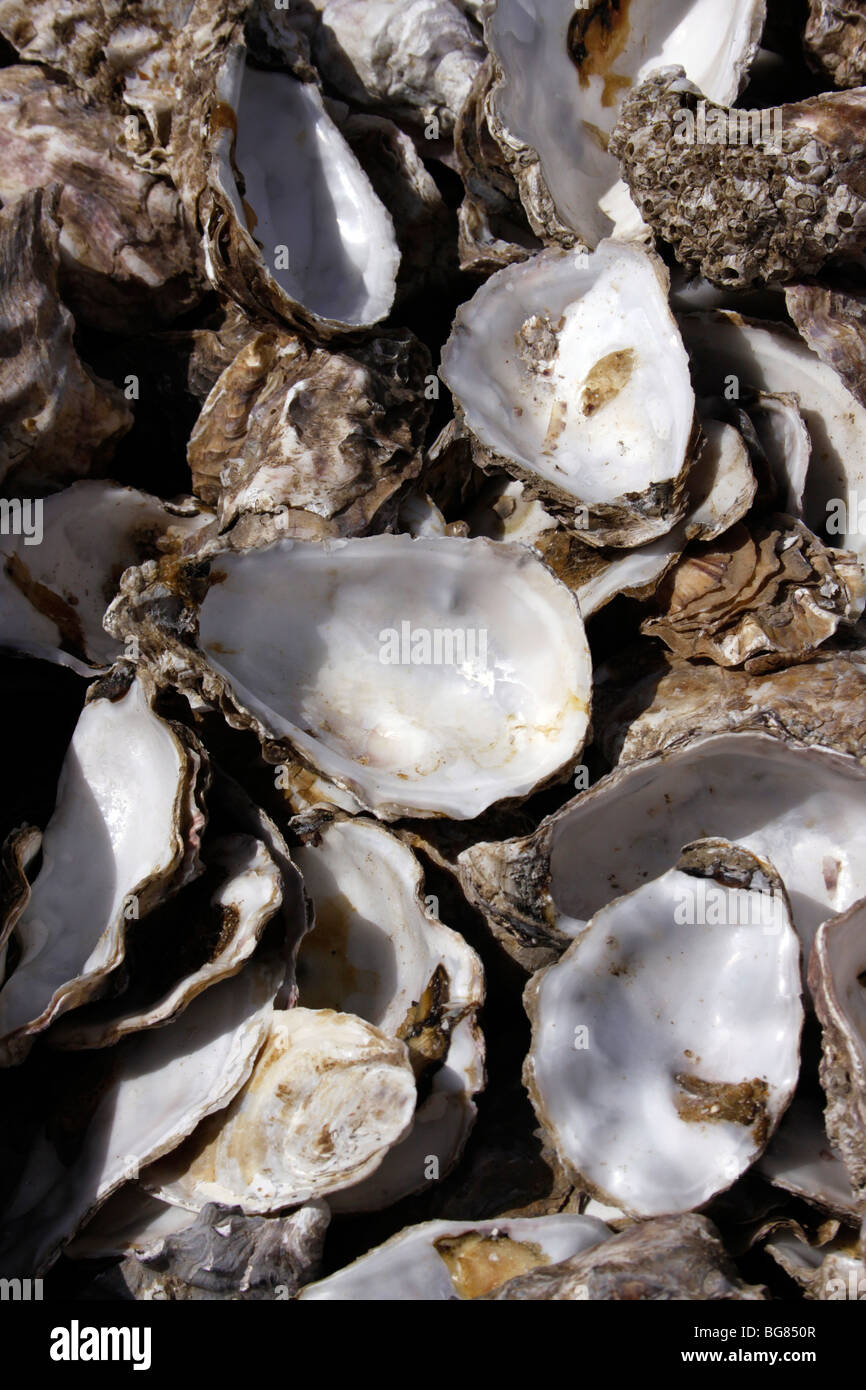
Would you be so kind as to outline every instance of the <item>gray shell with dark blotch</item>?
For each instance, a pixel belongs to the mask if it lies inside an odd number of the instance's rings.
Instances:
[[[656,70],[626,98],[610,145],[641,214],[658,236],[671,243],[681,264],[725,289],[782,284],[816,273],[830,261],[859,259],[866,244],[866,199],[862,188],[866,157],[866,90],[828,94],[760,112],[730,110],[707,101],[679,67]]]

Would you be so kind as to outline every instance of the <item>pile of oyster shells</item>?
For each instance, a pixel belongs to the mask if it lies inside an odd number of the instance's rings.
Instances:
[[[866,1285],[866,22],[857,6],[813,0],[806,30],[783,0],[469,0],[0,0],[0,479],[0,636],[6,763],[0,896],[0,1274],[82,1299],[865,1299]]]

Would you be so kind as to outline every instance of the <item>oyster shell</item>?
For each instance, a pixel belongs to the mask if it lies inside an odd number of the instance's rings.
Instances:
[[[866,1290],[866,1265],[858,1248],[856,1237],[843,1230],[834,1236],[822,1230],[812,1242],[794,1221],[778,1222],[766,1242],[766,1250],[803,1289],[806,1298],[814,1300],[835,1300],[862,1299]]]
[[[763,1288],[742,1283],[713,1224],[704,1217],[686,1215],[645,1221],[635,1225],[579,1255],[549,1267],[542,1267],[511,1279],[486,1297],[499,1301],[585,1301],[683,1300],[694,1301],[761,1300],[766,1296]]]
[[[843,88],[858,87],[866,83],[866,18],[855,5],[834,0],[810,0],[809,13],[804,39],[807,58],[818,71],[829,76],[836,86]]]
[[[63,663],[84,676],[109,665],[124,654],[122,645],[103,630],[102,619],[124,569],[147,558],[179,550],[187,538],[213,521],[210,513],[189,502],[170,503],[109,481],[83,480],[41,502],[42,534],[39,545],[29,545],[27,536],[0,536],[3,569],[0,573],[0,648]]]
[[[94,1104],[85,1098],[94,1081],[76,1057],[72,1058],[62,1103],[71,1112],[79,1131],[75,1157],[66,1161],[46,1132],[37,1136],[25,1175],[7,1203],[0,1239],[0,1267],[4,1274],[35,1274],[46,1268],[83,1222],[113,1191],[138,1174],[141,1166],[174,1148],[207,1116],[228,1104],[250,1075],[256,1056],[266,1039],[276,993],[282,977],[282,962],[263,959],[252,963],[237,976],[203,993],[174,1024],[127,1039],[114,1051]],[[78,1088],[73,1067],[80,1071]]]
[[[425,349],[408,333],[377,337],[368,343],[331,352],[306,346],[299,337],[274,329],[255,334],[220,375],[207,399],[189,441],[188,456],[195,491],[207,502],[219,504],[219,524],[224,530],[246,512],[278,512],[284,534],[311,538],[362,533],[373,525],[407,480],[416,476],[421,466],[419,451],[430,409],[423,395],[423,381],[431,366]]]
[[[484,997],[484,978],[480,960],[459,934],[444,925],[425,903],[422,870],[411,850],[383,827],[364,820],[341,818],[322,828],[316,842],[299,847],[294,854],[315,909],[315,926],[301,945],[298,961],[299,1003],[312,1008],[334,1008],[357,1015],[406,1043],[420,1084],[428,1094],[420,1099],[409,1135],[391,1150],[372,1176],[329,1201],[333,1211],[377,1209],[427,1186],[431,1157],[435,1157],[437,1174],[442,1179],[456,1164],[475,1119],[474,1094],[484,1085],[483,1040],[475,1017]]]
[[[688,477],[689,509],[684,519],[665,535],[643,545],[625,551],[588,545],[581,532],[572,529],[528,495],[523,484],[504,475],[492,479],[474,507],[467,512],[470,534],[527,546],[536,552],[564,584],[575,592],[583,616],[587,619],[620,594],[644,600],[653,594],[690,539],[711,539],[725,532],[746,514],[758,488],[745,443],[737,430],[721,421],[703,419],[704,446]]]
[[[697,392],[701,395],[721,394],[726,386],[739,397],[746,388],[793,395],[809,431],[812,449],[803,507],[803,522],[818,535],[828,533],[833,543],[855,552],[862,561],[866,555],[866,546],[858,524],[859,496],[866,496],[866,411],[834,369],[824,363],[797,334],[780,324],[747,319],[736,313],[718,312],[682,315],[678,322],[693,362]]]
[[[830,93],[761,113],[740,112],[709,101],[678,66],[654,72],[625,99],[610,145],[639,209],[656,233],[672,245],[681,264],[723,288],[781,284],[818,272],[828,261],[860,259],[866,242],[866,206],[861,195],[866,119],[866,92]]]
[[[186,84],[172,142],[172,171],[191,221],[201,229],[208,279],[252,316],[307,329],[317,337],[372,325],[387,316],[393,302],[400,257],[392,221],[356,158],[327,112],[317,85],[286,72],[251,67],[237,28],[199,51],[203,40],[192,29],[181,64]],[[317,220],[319,207],[333,209],[333,217]]]
[[[507,470],[561,512],[577,509],[587,544],[635,546],[668,532],[686,511],[685,481],[696,447],[695,404],[684,350],[668,308],[666,275],[660,261],[635,244],[607,241],[592,255],[549,251],[494,274],[458,313],[439,371],[460,406],[472,436],[473,459],[481,467]]]
[[[785,300],[787,310],[804,340],[821,359],[836,371],[862,406],[866,405],[866,296],[852,290],[814,283],[804,283],[786,287]]]
[[[76,729],[59,782],[57,806],[42,838],[42,866],[13,930],[20,955],[0,990],[0,1059],[7,1065],[25,1056],[35,1035],[64,1012],[92,997],[123,958],[128,920],[149,910],[159,898],[197,873],[197,836],[202,820],[196,783],[203,774],[200,755],[190,751],[175,728],[152,711],[153,690],[145,675],[137,677],[125,689],[93,687]]]
[[[784,1116],[766,1151],[758,1161],[757,1170],[775,1185],[845,1220],[856,1219],[860,1205],[841,1157],[828,1138],[823,1116],[823,1096],[820,1100],[810,1091],[806,1092],[802,1086]]]
[[[338,1272],[301,1290],[300,1299],[350,1301],[471,1299],[481,1297],[519,1273],[562,1260],[610,1239],[609,1228],[597,1219],[574,1214],[531,1218],[507,1218],[477,1222],[432,1221],[408,1228]]]
[[[389,1149],[407,1133],[415,1107],[415,1084],[406,1046],[352,1015],[298,1007],[272,1015],[269,1033],[249,1080],[230,1107],[193,1135],[189,1143],[141,1175],[144,1186],[164,1200],[198,1210],[211,1201],[241,1208],[246,1214],[265,1214],[354,1184],[373,1172]]]
[[[321,16],[312,38],[312,54],[321,76],[345,98],[361,106],[385,107],[397,120],[436,131],[437,136],[449,137],[486,51],[470,25],[450,0],[378,0],[371,6],[368,0],[313,0]]]
[[[666,652],[639,655],[633,648],[597,673],[594,722],[597,741],[611,765],[625,764],[648,758],[703,734],[755,730],[774,734],[791,743],[822,746],[862,758],[866,753],[866,666],[857,651],[843,652],[821,649],[799,664],[763,671],[741,670],[691,663]]]
[[[543,247],[531,230],[520,202],[518,188],[504,157],[490,130],[487,115],[487,99],[493,79],[493,69],[489,57],[479,70],[460,113],[454,133],[455,153],[464,188],[464,197],[459,210],[458,246],[461,269],[487,274],[516,261],[522,261]]]
[[[562,775],[579,755],[587,729],[591,671],[586,639],[574,599],[535,558],[514,548],[450,537],[414,541],[404,536],[382,536],[321,544],[285,541],[247,553],[211,552],[210,588],[191,607],[165,610],[166,584],[154,565],[125,573],[122,593],[106,620],[112,633],[139,633],[142,656],[194,697],[197,690],[226,710],[231,720],[303,755],[316,769],[386,820],[406,814],[470,819],[497,801],[526,796],[537,786]],[[304,608],[285,606],[286,585],[303,598]],[[196,620],[199,629],[195,649],[187,635]]]
[[[61,292],[78,321],[123,334],[131,328],[170,322],[199,301],[201,286],[197,249],[177,193],[166,178],[138,169],[115,143],[120,123],[106,108],[85,105],[70,86],[53,82],[39,66],[23,65],[0,69],[0,110],[6,134],[0,154],[0,197],[4,202],[55,182],[62,187],[57,212],[60,224]]]
[[[167,1233],[158,1246],[124,1261],[117,1272],[123,1290],[137,1299],[200,1300],[254,1300],[290,1298],[319,1273],[324,1241],[330,1218],[326,1204],[310,1203],[285,1216],[270,1218],[247,1216],[210,1204],[187,1227]]]
[[[118,439],[129,429],[133,418],[120,390],[95,375],[80,361],[73,342],[74,320],[58,295],[61,232],[56,213],[62,190],[56,187],[27,193],[0,212],[0,321],[12,351],[4,352],[0,369],[0,422],[4,425],[0,450],[0,477],[5,487],[32,488],[38,492],[87,473],[108,461]]]
[[[495,63],[496,81],[488,103],[490,127],[508,160],[533,230],[541,237],[572,245],[579,238],[592,248],[617,227],[633,234],[642,225],[619,178],[607,145],[624,95],[653,68],[674,62],[685,63],[691,77],[721,102],[735,100],[757,49],[765,14],[764,0],[734,0],[722,9],[710,0],[678,0],[674,4],[631,6],[612,0],[575,4],[573,0],[499,0],[485,15],[485,37]]]
[[[771,476],[763,481],[769,485],[782,510],[794,517],[801,517],[812,444],[808,428],[801,414],[797,397],[791,394],[759,392],[745,400],[744,410],[754,428],[756,443],[760,448],[760,460]]]
[[[866,577],[854,554],[830,550],[793,518],[775,517],[764,523],[734,526],[719,541],[692,548],[661,584],[654,601],[659,615],[645,619],[640,629],[647,635],[661,638],[678,656],[707,658],[722,666],[736,666],[770,653],[781,653],[793,659],[814,650],[835,633],[841,623],[855,624],[862,615],[866,591]]]
[[[764,734],[743,732],[699,736],[665,754],[619,768],[541,823],[532,836],[500,843],[479,843],[459,854],[462,879],[470,899],[485,912],[496,937],[531,970],[550,963],[579,934],[590,917],[620,895],[674,867],[683,845],[698,827],[705,835],[730,839],[771,862],[782,878],[807,957],[815,931],[828,915],[844,911],[866,893],[863,844],[866,828],[859,814],[864,769],[858,759],[822,748],[805,748]]]
[[[263,843],[245,834],[217,836],[209,845],[206,839],[202,855],[206,869],[202,876],[173,902],[150,915],[139,946],[134,935],[126,950],[134,986],[117,999],[77,1009],[53,1031],[51,1041],[54,1046],[85,1048],[110,1046],[128,1034],[163,1025],[179,1014],[199,993],[238,972],[255,951],[265,927],[282,905],[282,883],[279,869]],[[169,979],[162,990],[152,988],[143,998],[144,980],[161,982],[158,967],[169,968],[175,963],[165,928],[165,916],[176,930],[183,923],[185,955],[193,961],[180,979]],[[213,943],[201,963],[195,964],[196,936]],[[162,960],[152,960],[158,950]]]
[[[803,1011],[800,999],[800,951],[781,881],[769,863],[722,840],[688,845],[676,867],[598,912],[557,963],[535,975],[523,997],[534,1031],[523,1079],[543,1127],[579,1186],[639,1217],[669,1215],[699,1207],[733,1183],[764,1149],[797,1084]]]

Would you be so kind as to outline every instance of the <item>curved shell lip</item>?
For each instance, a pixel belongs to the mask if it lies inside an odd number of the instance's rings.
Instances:
[[[537,970],[528,980],[523,993],[523,1005],[531,1026],[532,1044],[524,1060],[522,1071],[522,1081],[548,1142],[575,1183],[597,1201],[615,1207],[636,1220],[653,1219],[705,1211],[720,1194],[726,1191],[761,1158],[777,1129],[795,1094],[799,1076],[799,1059],[805,1018],[799,985],[802,947],[791,922],[788,896],[778,872],[760,855],[717,837],[707,837],[684,847],[678,867],[686,866],[690,858],[699,863],[703,856],[707,869],[728,850],[738,860],[754,860],[759,878],[763,876],[771,884],[773,893],[780,893],[786,906],[790,933],[796,945],[796,969],[798,1010],[795,1043],[798,1062],[785,1092],[776,1107],[772,1122],[746,1165],[731,1177],[720,1177],[718,1184],[703,1200],[687,1207],[675,1206],[662,1210],[644,1211],[622,1194],[613,1192],[588,1176],[557,1142],[557,1125],[537,1083],[533,1049],[543,1027],[540,1015],[542,986],[548,975],[577,956],[595,918],[640,892],[640,888],[618,894],[593,915],[559,958]]]
[[[205,166],[211,206],[204,212],[203,249],[207,278],[216,289],[237,301],[253,318],[262,316],[300,329],[319,339],[348,334],[363,338],[390,314],[395,299],[397,274],[401,258],[391,215],[375,194],[371,182],[347,144],[344,157],[351,163],[359,184],[381,211],[381,231],[387,244],[382,252],[391,279],[391,295],[377,307],[372,318],[342,319],[321,314],[290,294],[266,266],[263,252],[250,230],[247,208],[238,186],[237,147],[239,112],[247,52],[245,44],[236,41],[228,47],[219,66],[213,98],[204,116]],[[280,69],[254,67],[253,71],[267,72],[315,92],[322,117],[331,125],[317,84]],[[332,127],[339,141],[345,143],[336,126]],[[230,252],[227,263],[222,259],[226,248]]]
[[[453,396],[461,424],[469,433],[474,463],[485,471],[502,471],[521,481],[529,497],[537,497],[572,521],[576,510],[587,513],[579,531],[580,539],[595,547],[635,548],[665,536],[686,516],[689,508],[688,479],[703,442],[697,405],[688,372],[688,358],[668,299],[670,276],[658,256],[634,240],[605,239],[594,252],[549,247],[526,260],[506,266],[488,277],[471,299],[458,307],[450,336],[442,352],[439,375]],[[591,271],[594,258],[600,274],[615,257],[633,263],[635,270],[650,271],[659,292],[659,309],[672,335],[678,340],[684,389],[691,404],[690,427],[684,432],[682,456],[674,473],[648,481],[643,491],[628,492],[604,500],[580,495],[580,470],[575,475],[575,488],[566,488],[553,477],[553,469],[539,472],[525,443],[511,447],[502,428],[488,423],[489,410],[472,406],[460,357],[463,345],[473,335],[472,320],[489,312],[494,297],[516,294],[523,281],[535,291],[525,302],[526,315],[545,307],[540,291],[531,281],[571,266],[577,276]],[[564,307],[579,302],[592,286],[584,282]]]
[[[828,1101],[825,1113],[828,1136],[840,1154],[859,1202],[861,1214],[866,1218],[866,1142],[862,1137],[866,1124],[866,1031],[856,1036],[857,1023],[843,997],[831,957],[835,937],[841,936],[866,909],[866,898],[861,898],[844,912],[822,923],[815,936],[809,963],[808,981],[822,1030],[822,1054],[820,1077]],[[862,953],[859,962],[866,967],[866,953]]]
[[[284,547],[309,556],[333,556],[348,546],[398,550],[408,555],[413,548],[434,554],[443,547],[472,547],[477,555],[487,551],[507,570],[518,576],[528,568],[535,591],[546,586],[550,597],[551,620],[563,634],[573,627],[571,647],[579,688],[563,694],[554,759],[550,751],[551,731],[544,733],[545,763],[532,748],[532,766],[511,783],[492,785],[488,774],[472,796],[463,782],[458,806],[451,783],[399,799],[402,778],[395,782],[395,793],[375,793],[375,784],[364,787],[348,767],[348,757],[323,754],[324,745],[288,724],[278,727],[264,701],[243,690],[222,661],[208,652],[200,636],[194,646],[187,635],[195,624],[196,605],[185,598],[183,612],[163,622],[167,594],[177,594],[184,581],[175,566],[163,571],[165,582],[150,583],[160,572],[153,566],[127,571],[122,594],[111,607],[107,619],[108,631],[124,636],[139,629],[139,613],[153,603],[154,662],[159,680],[166,677],[157,670],[162,659],[188,693],[194,691],[221,709],[230,723],[254,729],[263,744],[289,747],[337,787],[351,793],[359,805],[384,821],[407,816],[469,820],[491,806],[518,803],[540,788],[564,779],[579,757],[590,729],[591,675],[589,652],[577,599],[538,558],[527,551],[480,538],[442,537],[412,539],[404,534],[316,542],[280,541],[237,553],[242,558]],[[212,564],[232,549],[229,541],[207,546],[191,564],[199,579],[205,562]],[[139,606],[136,584],[150,591]]]
[[[430,955],[439,954],[449,982],[446,1008],[435,1026],[446,1042],[439,1068],[432,1072],[431,1093],[418,1104],[410,1131],[386,1156],[369,1183],[344,1189],[331,1205],[332,1212],[377,1211],[428,1187],[429,1180],[424,1176],[424,1156],[432,1150],[439,1159],[439,1181],[455,1169],[468,1141],[478,1113],[475,1098],[486,1084],[485,1040],[477,1014],[485,1002],[486,982],[482,961],[463,936],[437,915],[425,893],[425,872],[412,846],[380,822],[339,812],[322,832],[325,840],[331,826],[357,827],[365,833],[387,837],[399,850],[401,864],[405,864],[413,904],[421,926],[428,927],[431,949],[437,937],[442,946]],[[441,1129],[437,1127],[443,1105],[448,1107]],[[403,1018],[397,1036],[403,1037],[407,1017]],[[344,1006],[354,1002],[349,995]],[[412,1175],[405,1169],[411,1164]]]
[[[128,890],[126,897],[136,899],[138,912],[146,911],[199,873],[198,846],[198,824],[204,815],[201,803],[203,784],[210,778],[209,764],[197,739],[188,731],[154,713],[155,683],[146,671],[134,672],[123,662],[110,672],[104,683],[98,680],[88,691],[84,712],[100,697],[115,702],[128,696],[137,684],[146,708],[158,721],[173,747],[177,761],[177,780],[171,812],[171,840],[169,857]],[[91,950],[110,948],[110,953],[97,965],[88,969],[86,960],[78,974],[56,986],[39,1014],[5,1033],[0,1040],[0,1067],[24,1060],[37,1035],[45,1031],[55,1019],[94,997],[124,959],[127,942],[127,922],[123,905],[108,923]],[[23,887],[23,898],[11,906],[12,932],[30,903],[34,884]],[[58,799],[54,813],[60,803],[62,785],[58,783]],[[15,979],[14,972],[0,988]]]
[[[670,764],[676,766],[685,755],[704,755],[718,752],[763,753],[773,758],[793,753],[803,762],[804,777],[809,766],[835,770],[849,782],[862,782],[866,774],[861,758],[843,751],[798,740],[786,730],[783,735],[752,727],[695,735],[691,728],[664,747],[643,758],[626,761],[544,819],[532,834],[497,842],[480,841],[459,854],[457,861],[465,894],[484,915],[494,935],[513,958],[531,972],[555,962],[590,918],[571,916],[568,933],[558,926],[560,913],[551,893],[551,864],[562,824],[574,813],[585,813],[633,778],[653,779]],[[605,905],[600,900],[589,915]]]

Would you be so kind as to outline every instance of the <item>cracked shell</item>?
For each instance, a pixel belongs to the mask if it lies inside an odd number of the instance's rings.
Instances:
[[[7,1065],[26,1056],[35,1034],[44,1030],[57,1016],[93,997],[124,956],[128,921],[147,912],[157,901],[198,873],[198,834],[204,819],[199,802],[207,769],[192,737],[153,712],[153,687],[144,675],[113,689],[110,682],[92,687],[63,765],[55,810],[42,838],[42,864],[13,928],[19,957],[0,990],[0,1061]]]

